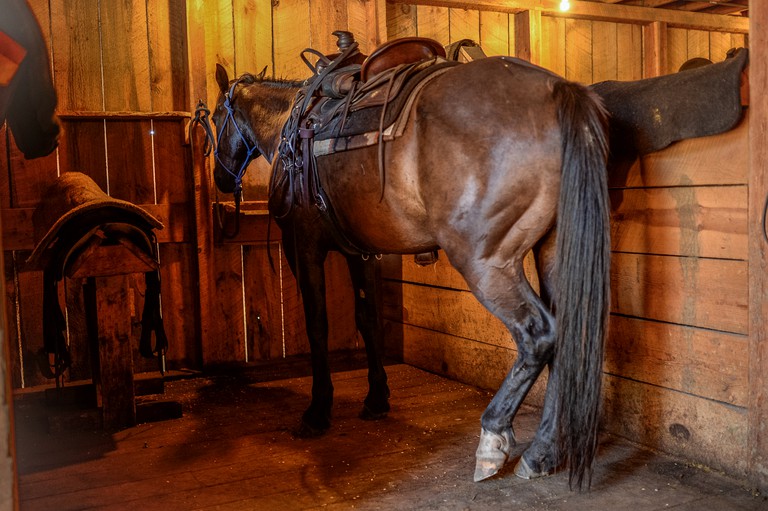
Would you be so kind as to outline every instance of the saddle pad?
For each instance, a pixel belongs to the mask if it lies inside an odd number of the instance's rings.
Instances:
[[[739,49],[733,57],[721,62],[664,76],[628,82],[608,81],[589,86],[602,97],[606,108],[610,115],[612,157],[633,159],[637,156],[660,150],[674,142],[685,139],[713,135],[732,129],[742,116],[740,93],[741,73],[747,63],[749,52],[745,49]]]
[[[33,226],[37,243],[32,253],[26,262],[25,270],[42,270],[57,262],[63,254],[67,254],[81,238],[96,227],[105,224],[129,224],[148,232],[154,229],[163,229],[162,223],[140,207],[129,202],[110,197],[88,176],[79,172],[65,172],[47,189],[40,203],[33,213]]]
[[[377,131],[382,127],[386,127],[392,124],[399,115],[410,94],[419,83],[435,72],[461,63],[441,60],[417,63],[404,68],[391,70],[395,73],[402,73],[402,84],[398,85],[399,90],[393,98],[384,99],[387,86],[385,81],[379,81],[377,87],[370,91],[363,90],[351,100],[348,117],[342,122],[341,114],[344,108],[338,108],[339,115],[334,118],[315,133],[315,141],[354,136]],[[329,99],[328,101],[342,105],[347,100],[343,99]],[[386,109],[382,123],[382,107]],[[378,97],[371,100],[371,94]],[[332,103],[329,108],[336,108]]]

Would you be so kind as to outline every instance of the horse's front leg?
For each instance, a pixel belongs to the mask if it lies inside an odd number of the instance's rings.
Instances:
[[[355,294],[355,318],[357,328],[363,338],[366,350],[368,366],[368,377],[369,389],[360,414],[361,418],[367,420],[377,420],[385,417],[390,409],[389,400],[390,392],[387,382],[387,377],[383,363],[384,342],[383,327],[380,304],[381,300],[378,279],[379,265],[375,258],[364,260],[359,256],[348,256],[347,260]]]
[[[297,280],[302,297],[307,335],[310,344],[312,373],[312,396],[310,405],[304,413],[296,435],[300,437],[309,437],[320,436],[330,428],[333,399],[333,388],[328,357],[328,328],[324,265],[327,252],[311,249],[304,245],[297,251],[293,242],[293,236],[284,232],[283,240],[286,257],[293,274]]]

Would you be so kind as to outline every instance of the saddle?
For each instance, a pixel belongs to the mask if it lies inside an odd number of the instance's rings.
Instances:
[[[273,174],[270,186],[270,202],[280,202],[278,209],[283,211],[277,218],[287,216],[296,202],[316,205],[332,227],[342,251],[352,255],[370,253],[342,233],[327,197],[320,184],[315,160],[317,156],[379,144],[381,172],[383,153],[382,141],[393,139],[401,134],[412,102],[426,83],[457,63],[446,61],[444,48],[432,39],[413,37],[394,40],[386,43],[367,56],[360,54],[350,32],[336,31],[340,53],[328,57],[322,56],[314,67],[302,53],[303,59],[314,73],[297,94],[289,119],[283,129],[278,155],[282,163],[281,172]]]
[[[58,377],[70,366],[70,358],[65,339],[66,323],[58,301],[58,282],[68,275],[78,257],[94,247],[94,243],[103,244],[120,244],[137,248],[151,260],[155,269],[145,273],[146,290],[139,350],[144,357],[164,356],[168,346],[160,309],[160,278],[157,261],[156,240],[153,230],[163,228],[163,224],[140,207],[128,202],[110,197],[87,175],[77,172],[66,172],[50,185],[32,216],[35,238],[39,240],[25,264],[25,271],[37,270],[43,272],[43,353],[46,363],[41,365],[44,375],[50,378]],[[55,355],[55,362],[53,370],[47,366],[47,353]],[[156,338],[155,349],[151,345],[151,335],[154,330]]]

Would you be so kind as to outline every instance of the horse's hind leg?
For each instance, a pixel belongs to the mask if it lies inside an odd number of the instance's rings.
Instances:
[[[363,338],[366,350],[368,366],[368,378],[369,388],[360,417],[366,420],[373,420],[385,417],[390,410],[389,401],[390,392],[387,382],[387,377],[383,363],[383,327],[380,306],[380,296],[377,275],[380,266],[374,257],[364,260],[359,256],[348,256],[347,260],[355,294],[355,319],[358,330]]]
[[[481,418],[481,435],[476,457],[475,481],[483,480],[497,473],[505,463],[515,441],[512,425],[512,421],[522,402],[545,365],[551,359],[554,347],[555,331],[554,317],[530,286],[524,274],[521,257],[507,266],[500,267],[489,264],[464,273],[468,283],[480,301],[493,313],[502,320],[510,331],[516,344],[518,353],[514,364]]]
[[[558,417],[556,412],[557,376],[550,357],[547,363],[549,370],[545,399],[540,424],[533,441],[523,454],[515,468],[515,473],[518,477],[529,479],[550,474],[560,462],[557,438]],[[554,305],[555,237],[555,231],[552,232],[542,240],[536,248],[535,252],[540,288],[540,295],[545,304],[554,311]]]

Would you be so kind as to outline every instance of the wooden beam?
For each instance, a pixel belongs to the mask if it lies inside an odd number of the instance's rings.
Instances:
[[[768,2],[750,2],[750,50],[753,56],[749,70],[750,94],[750,116],[753,121],[750,128],[749,215],[749,289],[750,293],[749,326],[749,390],[748,413],[748,472],[751,482],[764,491],[768,489],[768,402],[768,324],[765,319],[768,315],[768,247],[764,222],[764,209],[768,192],[768,175],[765,171],[765,163],[768,159],[768,129],[765,122],[768,117],[768,70],[763,57],[768,53]]]
[[[572,2],[570,11],[560,12],[558,0],[482,0],[475,2],[464,0],[388,0],[393,3],[400,3],[438,6],[462,9],[485,10],[513,13],[529,10],[539,10],[542,15],[616,22],[646,24],[656,22],[664,22],[673,27],[682,27],[692,29],[738,33],[749,33],[749,19],[742,17],[650,8],[592,2]]]
[[[5,312],[0,315],[0,509],[18,510],[18,493],[16,469],[15,437],[13,413],[11,383],[11,378],[9,368],[10,363],[9,338]],[[6,310],[6,303],[5,280],[0,280],[0,303],[2,310]],[[0,264],[4,267],[2,259],[2,245],[0,245]]]
[[[667,24],[663,22],[654,22],[647,25],[643,26],[644,37],[643,38],[643,77],[648,78],[660,76],[666,74],[668,65],[666,49],[667,45]]]
[[[535,10],[529,10],[514,14],[515,20],[515,53],[517,57],[528,61],[537,65],[541,64],[542,43],[541,38],[541,11]]]

